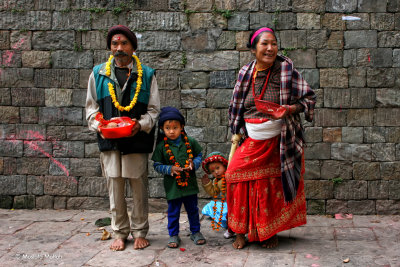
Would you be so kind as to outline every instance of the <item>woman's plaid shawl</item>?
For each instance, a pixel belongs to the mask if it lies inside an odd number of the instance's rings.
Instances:
[[[286,202],[290,202],[295,199],[300,179],[303,149],[305,143],[304,136],[304,132],[299,114],[286,116],[283,120],[281,132],[280,150],[281,168],[283,189]],[[313,91],[297,70],[293,68],[293,63],[289,58],[278,55],[276,59],[282,61],[281,68],[280,105],[286,105],[300,103],[304,107],[305,119],[311,122],[313,119],[314,108],[316,101],[316,97]],[[247,135],[243,115],[245,110],[244,105],[245,99],[249,91],[252,74],[255,64],[255,60],[244,66],[239,72],[237,81],[235,85],[229,108],[229,121],[232,133],[235,134],[241,133]]]

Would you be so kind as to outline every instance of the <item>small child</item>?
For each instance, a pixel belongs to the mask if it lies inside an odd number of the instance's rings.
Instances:
[[[200,167],[202,154],[201,152],[202,148],[196,140],[187,136],[184,130],[185,120],[183,116],[178,109],[171,107],[166,107],[161,109],[158,125],[159,125],[158,140],[160,140],[157,145],[152,157],[154,169],[159,173],[164,174],[164,185],[168,206],[168,229],[170,237],[168,243],[169,248],[178,248],[181,240],[179,236],[179,224],[180,210],[183,203],[188,216],[191,234],[190,237],[196,245],[203,245],[206,241],[200,231],[200,224],[197,193],[198,194],[199,190],[196,178],[195,171]]]
[[[212,226],[213,230],[219,231],[219,227],[228,228],[228,229],[224,234],[224,238],[230,238],[234,236],[234,234],[227,226],[227,205],[225,201],[226,199],[226,186],[225,173],[228,163],[225,157],[219,152],[211,152],[206,158],[201,165],[206,173],[202,178],[202,185],[205,190],[210,196],[214,197],[214,200],[209,203],[203,208],[202,213],[208,215],[212,218]],[[214,178],[212,182],[208,177],[208,174],[212,174]],[[219,193],[221,196],[221,201],[217,201]]]

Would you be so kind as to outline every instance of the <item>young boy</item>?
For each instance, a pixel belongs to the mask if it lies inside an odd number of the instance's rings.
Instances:
[[[216,151],[211,153],[206,157],[202,163],[203,170],[207,173],[201,179],[203,187],[208,194],[215,199],[209,203],[203,208],[202,213],[211,217],[213,221],[212,222],[212,226],[213,230],[219,231],[219,227],[227,228],[227,205],[225,201],[226,199],[226,185],[225,174],[228,163],[228,160],[223,156],[221,152]],[[224,234],[224,238],[231,238],[235,234],[228,229]],[[214,178],[211,182],[207,174],[211,174]],[[221,201],[217,200],[219,195],[221,195]]]
[[[183,203],[188,216],[191,234],[190,237],[196,245],[203,245],[206,241],[200,231],[200,225],[197,194],[199,193],[195,172],[201,165],[201,147],[195,139],[187,136],[184,130],[185,120],[182,114],[176,108],[170,107],[166,107],[161,109],[159,120],[159,125],[158,140],[161,140],[157,145],[152,157],[155,170],[164,175],[164,186],[168,203],[168,229],[170,237],[168,243],[168,247],[173,248],[179,247],[181,240],[179,236],[179,224],[180,210]]]

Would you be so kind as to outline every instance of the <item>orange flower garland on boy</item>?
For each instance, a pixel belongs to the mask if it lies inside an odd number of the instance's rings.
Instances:
[[[168,204],[168,229],[170,237],[168,243],[168,248],[175,248],[179,247],[181,240],[179,236],[179,224],[180,210],[183,203],[188,216],[191,234],[190,237],[196,245],[203,245],[206,241],[200,231],[200,222],[198,210],[198,201],[197,196],[199,190],[196,178],[195,170],[200,167],[202,158],[201,147],[195,139],[187,136],[184,130],[185,120],[183,116],[178,109],[171,107],[166,107],[161,109],[159,121],[159,128],[157,146],[152,157],[154,169],[159,173],[164,174],[164,187]]]
[[[201,179],[203,187],[208,194],[213,197],[213,201],[204,206],[202,213],[211,217],[212,221],[211,225],[214,230],[219,231],[221,227],[227,228],[227,215],[226,192],[226,186],[225,173],[228,163],[227,159],[221,153],[216,151],[209,154],[206,158],[202,163],[203,170],[207,173]],[[228,230],[224,234],[224,238],[230,238],[234,236],[234,233]],[[210,173],[215,178],[211,181],[208,176]]]

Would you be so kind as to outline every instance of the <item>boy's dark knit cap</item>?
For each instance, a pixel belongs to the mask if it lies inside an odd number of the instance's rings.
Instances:
[[[137,48],[137,39],[135,34],[127,27],[123,25],[117,25],[110,28],[107,35],[107,46],[109,50],[111,47],[111,40],[113,35],[118,34],[122,34],[126,36],[128,38],[132,45],[134,50],[138,49]]]
[[[185,125],[185,120],[183,116],[179,111],[179,110],[173,107],[165,107],[161,109],[161,113],[160,113],[158,125],[161,127],[163,126],[165,121],[171,120],[175,120],[179,121],[182,125]]]

